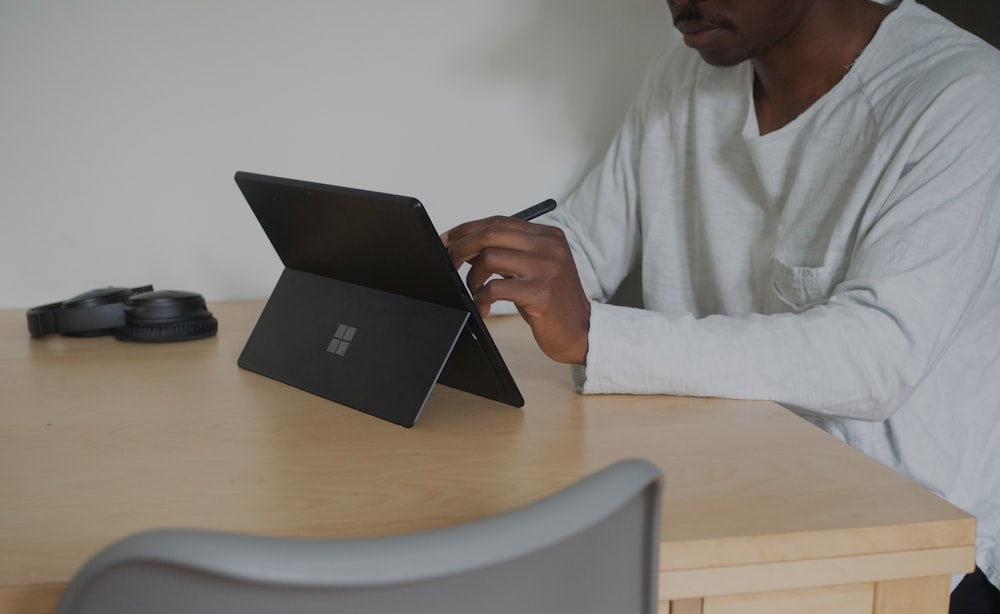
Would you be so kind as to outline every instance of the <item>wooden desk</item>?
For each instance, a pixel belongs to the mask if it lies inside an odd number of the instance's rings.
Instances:
[[[517,318],[495,318],[489,324],[527,400],[519,410],[438,386],[414,429],[404,429],[237,368],[236,359],[263,304],[252,302],[210,304],[221,323],[218,338],[175,344],[128,344],[112,339],[28,338],[23,310],[0,310],[0,612],[51,613],[66,582],[87,557],[121,535],[151,527],[186,526],[297,536],[363,536],[440,527],[486,516],[527,503],[619,459],[640,455],[658,464],[666,473],[661,554],[661,611],[674,613],[777,612],[947,612],[949,575],[973,569],[974,519],[772,403],[664,397],[582,396],[572,391],[567,367],[550,362],[537,350],[525,325]]]

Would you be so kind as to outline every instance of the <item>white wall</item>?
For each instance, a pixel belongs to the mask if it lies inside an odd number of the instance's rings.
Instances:
[[[644,69],[673,30],[664,0],[102,0],[1,0],[0,19],[0,307],[26,307],[62,299],[94,287],[153,283],[157,288],[200,291],[210,301],[268,296],[281,265],[231,179],[237,169],[416,196],[424,203],[439,230],[473,217],[510,212],[549,196],[562,198],[606,148],[641,80]]]

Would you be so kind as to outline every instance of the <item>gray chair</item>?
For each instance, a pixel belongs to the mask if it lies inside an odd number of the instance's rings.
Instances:
[[[657,468],[644,460],[628,460],[608,467],[545,498],[505,514],[444,529],[396,536],[337,540],[313,540],[256,536],[220,532],[174,529],[145,532],[126,537],[96,554],[75,575],[59,603],[56,614],[312,613],[430,613],[525,614],[538,613],[651,614],[656,611],[661,475]]]

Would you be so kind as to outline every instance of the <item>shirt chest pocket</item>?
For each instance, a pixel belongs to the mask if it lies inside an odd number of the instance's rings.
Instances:
[[[790,266],[775,257],[771,259],[769,270],[769,286],[766,293],[765,304],[768,313],[794,312],[798,313],[824,302],[831,296],[835,287],[845,278],[847,267],[847,259],[819,267]]]

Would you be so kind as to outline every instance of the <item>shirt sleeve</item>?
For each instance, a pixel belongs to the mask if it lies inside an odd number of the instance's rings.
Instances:
[[[773,400],[798,411],[826,416],[877,421],[890,417],[939,360],[966,319],[981,311],[981,301],[1000,301],[995,271],[1000,233],[1000,115],[970,101],[966,87],[943,92],[932,113],[923,118],[906,154],[885,151],[886,173],[896,177],[884,205],[859,222],[863,229],[851,256],[845,278],[827,299],[799,313],[754,314],[738,317],[715,315],[698,319],[686,313],[662,313],[593,303],[586,368],[578,368],[574,376],[584,393],[658,393]],[[975,98],[981,101],[999,96],[994,79],[965,85],[981,88]]]
[[[567,236],[584,290],[591,299],[606,301],[614,294],[625,277],[636,267],[640,256],[641,230],[638,177],[646,118],[651,104],[663,94],[664,81],[662,76],[673,59],[679,43],[675,40],[649,67],[642,86],[630,107],[623,123],[608,149],[602,162],[590,171],[561,207],[538,221],[559,226]]]

